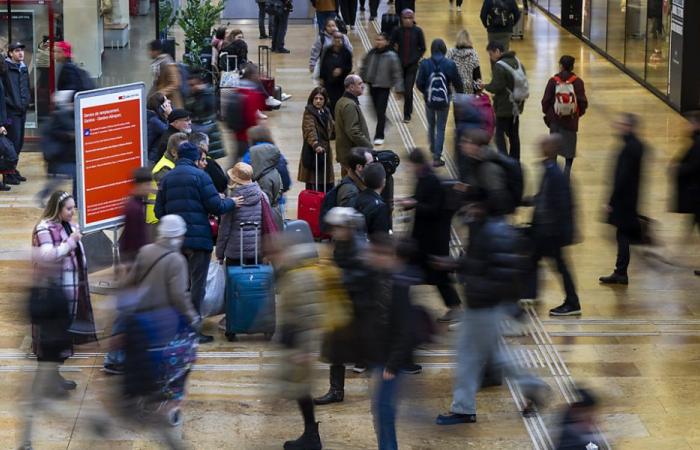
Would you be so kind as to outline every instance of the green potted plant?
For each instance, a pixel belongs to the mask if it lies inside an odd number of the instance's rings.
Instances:
[[[202,63],[200,57],[203,52],[211,44],[211,31],[214,26],[219,20],[221,14],[225,7],[226,0],[220,0],[217,4],[213,4],[211,0],[189,0],[184,8],[179,11],[177,15],[177,23],[181,28],[185,35],[185,55],[184,59],[191,67],[201,67]]]
[[[170,30],[175,23],[177,16],[172,3],[172,0],[158,0],[158,35],[163,45],[165,52],[171,55],[171,57],[175,58],[175,49],[176,43],[174,37],[170,34]]]

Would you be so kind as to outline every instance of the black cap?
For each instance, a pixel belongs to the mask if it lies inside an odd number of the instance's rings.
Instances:
[[[22,43],[18,41],[17,42],[11,43],[8,48],[8,52],[9,50],[10,52],[20,48],[23,49],[25,48],[25,45]]]
[[[171,123],[179,119],[189,118],[190,114],[187,110],[183,109],[175,109],[169,114],[168,118],[168,122]]]

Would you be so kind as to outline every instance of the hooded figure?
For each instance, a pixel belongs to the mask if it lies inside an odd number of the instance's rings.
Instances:
[[[273,211],[278,229],[283,229],[283,220],[281,211],[279,206],[279,202],[282,195],[282,179],[277,168],[281,155],[280,151],[274,144],[268,143],[261,143],[255,145],[250,148],[250,153],[251,163],[253,170],[253,181],[257,182],[261,189],[267,196]]]

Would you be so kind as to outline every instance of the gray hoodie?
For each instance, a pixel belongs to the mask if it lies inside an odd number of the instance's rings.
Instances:
[[[219,260],[226,258],[239,260],[241,253],[241,239],[240,222],[257,222],[262,228],[262,205],[263,193],[256,182],[250,184],[237,186],[230,191],[230,197],[244,196],[244,203],[232,211],[222,216],[216,244],[216,256]],[[251,227],[243,230],[243,258],[249,260],[255,259],[255,241],[258,240],[258,256],[261,256],[261,228],[255,229]]]
[[[282,194],[282,180],[277,168],[276,168],[281,156],[280,150],[273,144],[269,143],[261,143],[253,146],[250,149],[251,164],[253,168],[253,180],[257,182],[262,190],[267,196],[270,202],[279,230],[281,230],[283,225],[282,216],[279,206],[279,200]]]

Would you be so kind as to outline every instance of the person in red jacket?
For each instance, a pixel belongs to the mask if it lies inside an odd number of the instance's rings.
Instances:
[[[577,137],[579,118],[585,114],[588,106],[584,83],[573,71],[575,60],[573,56],[565,55],[560,58],[559,63],[560,72],[549,79],[541,103],[545,123],[549,128],[551,133],[559,133],[564,140],[559,155],[565,158],[566,162],[564,170],[565,174],[569,177],[576,151]]]
[[[243,96],[243,124],[242,131],[236,132],[236,139],[238,143],[236,161],[239,161],[248,149],[248,130],[259,123],[259,121],[267,118],[262,112],[265,108],[265,104],[266,96],[262,90],[260,82],[260,76],[258,67],[253,64],[248,64],[244,70],[238,90],[239,94]]]

